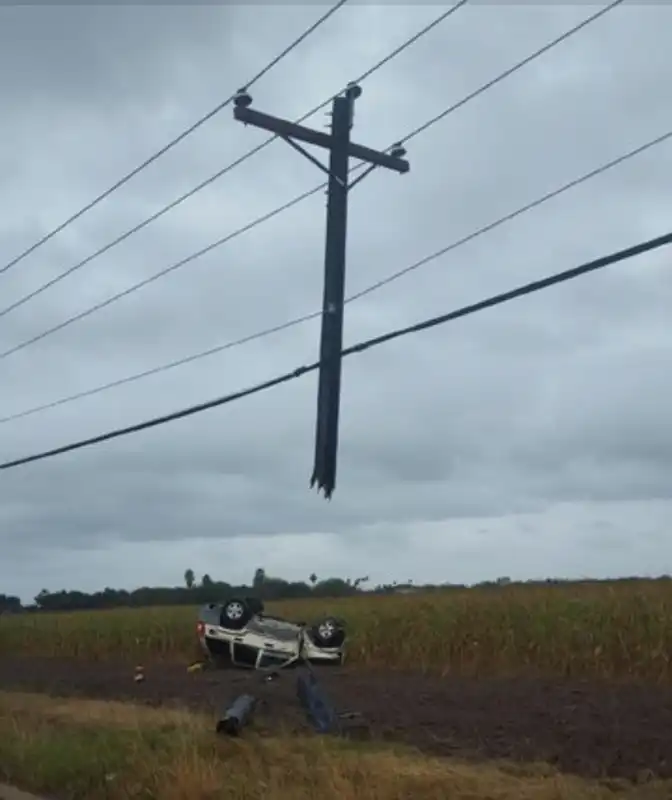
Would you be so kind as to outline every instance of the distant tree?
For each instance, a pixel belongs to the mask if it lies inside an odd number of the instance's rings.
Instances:
[[[201,580],[201,586],[205,588],[211,587],[213,585],[213,581],[209,574],[204,574]]]
[[[8,613],[15,613],[22,610],[22,605],[19,597],[11,595],[0,594],[0,614],[7,612]]]
[[[258,591],[261,589],[266,580],[266,574],[264,568],[259,567],[255,571],[253,582],[253,588]]]
[[[355,579],[353,583],[353,587],[358,590],[359,590],[361,586],[369,581],[369,577],[367,576],[362,576],[364,577],[359,577]]]
[[[317,576],[314,572],[309,576],[309,580],[312,586],[314,587],[317,581]]]
[[[195,575],[193,570],[189,568],[189,569],[185,570],[184,577],[185,584],[187,589],[191,590],[194,586],[195,582]]]

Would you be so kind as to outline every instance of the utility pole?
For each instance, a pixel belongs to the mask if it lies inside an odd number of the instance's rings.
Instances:
[[[402,174],[409,171],[409,163],[403,157],[407,154],[401,143],[395,144],[388,154],[352,142],[350,136],[354,118],[354,101],[362,95],[361,87],[351,82],[343,94],[332,99],[331,130],[329,134],[251,109],[252,99],[245,88],[239,90],[234,101],[234,119],[274,133],[314,164],[328,176],[324,283],[314,467],[310,485],[316,485],[329,500],[335,488],[341,384],[341,360],[345,287],[348,194],[351,189],[379,165]],[[329,164],[328,168],[301,146],[300,141],[329,151]],[[368,164],[368,168],[348,184],[350,156]]]

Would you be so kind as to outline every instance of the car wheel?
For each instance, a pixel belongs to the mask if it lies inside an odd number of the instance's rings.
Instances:
[[[344,644],[346,636],[343,622],[333,617],[328,617],[312,626],[311,633],[312,637],[316,644],[321,647],[330,648],[340,647]]]
[[[223,605],[221,615],[221,622],[222,626],[231,630],[240,630],[245,627],[252,617],[253,613],[246,602],[242,599],[232,598]]]

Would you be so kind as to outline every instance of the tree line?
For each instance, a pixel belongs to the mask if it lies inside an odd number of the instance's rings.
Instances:
[[[411,579],[405,583],[393,583],[370,586],[368,576],[353,579],[333,577],[319,579],[313,572],[306,581],[290,581],[267,575],[263,568],[257,568],[251,584],[236,585],[212,579],[207,573],[197,580],[193,569],[184,570],[183,585],[171,587],[141,587],[131,591],[109,588],[91,593],[74,590],[62,590],[51,592],[44,589],[35,597],[32,604],[23,606],[19,597],[0,593],[0,614],[27,612],[46,612],[189,605],[196,605],[218,601],[231,596],[256,596],[266,601],[308,598],[336,598],[367,594],[384,594],[474,589],[481,590],[500,590],[504,587],[603,583],[614,584],[635,581],[652,581],[669,583],[672,579],[668,575],[652,578],[627,577],[609,580],[586,579],[582,580],[553,579],[514,581],[506,577],[471,585],[449,583],[417,585]]]
[[[267,601],[315,597],[334,598],[349,596],[364,592],[369,577],[349,578],[328,577],[320,580],[314,573],[309,576],[308,581],[291,581],[267,575],[263,568],[257,568],[251,584],[236,585],[214,579],[207,573],[197,580],[193,569],[184,570],[184,585],[163,587],[141,587],[131,591],[110,588],[90,593],[77,590],[41,591],[30,605],[23,606],[18,597],[0,594],[0,613],[14,613],[22,611],[66,611],[178,605],[195,605],[214,602],[231,595],[255,596]],[[387,587],[380,586],[370,591],[388,591]],[[396,584],[389,587],[389,591],[395,591]]]

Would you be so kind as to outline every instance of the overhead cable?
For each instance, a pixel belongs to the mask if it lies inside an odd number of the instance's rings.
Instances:
[[[327,183],[322,183],[217,240],[177,262],[72,316],[53,326],[15,345],[0,353],[0,360],[12,355],[61,330],[93,314],[177,270],[239,236],[255,228],[324,189]],[[465,97],[406,135],[401,141],[405,142],[426,131],[433,125],[444,119],[450,112],[458,109],[470,100],[474,99],[506,77],[511,75],[582,29],[625,1],[616,0],[609,5],[601,9],[518,63]],[[362,165],[352,167],[351,172],[359,170]]]
[[[0,318],[7,315],[97,259],[180,205],[258,153],[279,137],[274,134],[194,187],[81,260],[31,291],[27,293],[0,310]],[[469,0],[461,0],[392,51],[357,78],[357,82],[361,82],[376,72],[446,19]],[[298,119],[296,123],[301,123],[327,106],[340,92],[331,96]],[[254,224],[259,224],[267,218],[262,218]],[[276,212],[284,210],[284,206]],[[243,233],[244,229],[235,234]]]
[[[158,150],[106,190],[17,256],[0,268],[0,274],[5,273],[85,214],[161,157],[232,103],[236,95],[235,92]],[[333,6],[253,77],[245,84],[248,88],[255,84],[299,45],[305,40],[347,2],[347,0],[339,0]]]
[[[342,350],[342,357],[365,351],[411,334],[427,330],[567,281],[662,247],[672,244],[672,232],[596,259],[565,271],[529,283],[441,315],[367,339]],[[0,463],[0,470],[10,469],[63,454],[156,427],[230,403],[287,383],[319,368],[320,361],[303,366],[248,388],[125,427],[111,430],[99,435],[16,459]]]
[[[346,304],[372,293],[385,286],[514,219],[560,195],[672,138],[672,129],[663,134],[595,168],[485,225],[378,281],[347,298]],[[136,373],[39,405],[0,418],[2,424],[38,413],[167,371],[275,334],[320,317],[323,311],[318,310],[242,337]]]

